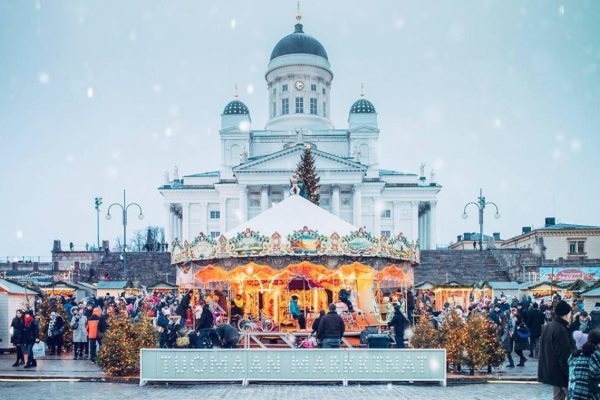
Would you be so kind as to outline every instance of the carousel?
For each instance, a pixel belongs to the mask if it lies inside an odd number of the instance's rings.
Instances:
[[[250,321],[251,327],[268,331],[300,330],[298,318],[291,318],[290,305],[293,298],[306,321],[306,327],[310,329],[312,320],[331,303],[336,303],[349,331],[359,331],[365,326],[382,324],[380,306],[386,293],[403,292],[414,285],[413,267],[419,263],[418,246],[401,234],[393,238],[377,237],[348,223],[298,195],[291,195],[281,202],[216,239],[212,239],[201,233],[193,241],[173,244],[172,263],[177,269],[177,284],[180,291],[192,292],[192,304],[204,300],[213,301],[230,323],[237,314],[245,325]]]

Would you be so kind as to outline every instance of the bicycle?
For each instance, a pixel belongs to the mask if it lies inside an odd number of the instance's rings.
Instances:
[[[248,318],[243,318],[239,320],[237,324],[238,328],[241,332],[270,332],[274,330],[275,326],[274,322],[270,319],[266,318],[259,312],[259,318],[256,319],[251,316],[253,315],[248,315]]]

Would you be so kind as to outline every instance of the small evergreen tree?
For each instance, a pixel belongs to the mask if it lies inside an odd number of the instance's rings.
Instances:
[[[484,314],[486,323],[485,330],[486,353],[488,358],[487,362],[488,366],[493,367],[497,367],[501,366],[504,361],[506,357],[506,352],[502,345],[498,332],[498,328],[496,324],[491,319],[487,317],[487,314]]]
[[[413,335],[410,341],[411,346],[414,348],[441,348],[440,337],[440,332],[433,326],[432,317],[428,314],[422,314],[415,325],[413,331]]]
[[[469,366],[471,375],[473,375],[475,371],[488,364],[489,358],[487,354],[488,345],[488,341],[486,333],[488,326],[486,318],[479,315],[472,315],[467,321],[464,331],[465,339],[463,357],[464,362]]]
[[[448,362],[451,362],[456,370],[460,370],[460,364],[464,349],[465,349],[465,342],[466,338],[465,333],[465,323],[455,310],[451,310],[444,315],[443,321],[440,327],[442,346],[446,349]]]
[[[304,186],[306,194],[306,198],[314,204],[319,205],[320,194],[319,196],[320,179],[317,175],[314,158],[311,147],[310,145],[305,145],[304,151],[298,164],[296,173]]]

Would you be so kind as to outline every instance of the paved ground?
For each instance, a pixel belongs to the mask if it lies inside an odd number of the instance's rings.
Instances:
[[[37,360],[38,368],[24,369],[22,365],[18,367],[11,367],[15,360],[15,354],[11,355],[4,355],[0,356],[0,377],[17,377],[21,378],[40,377],[59,377],[90,378],[88,377],[101,378],[105,376],[99,367],[88,360],[73,360],[72,355],[54,356],[45,357]]]
[[[83,399],[87,400],[128,399],[159,400],[172,399],[182,400],[191,399],[243,399],[266,400],[299,399],[308,400],[341,399],[347,400],[380,399],[442,400],[451,399],[469,400],[522,399],[550,399],[552,394],[551,387],[534,383],[497,383],[462,385],[443,387],[432,385],[352,385],[345,387],[338,385],[251,385],[246,387],[236,384],[170,385],[149,385],[142,387],[132,384],[81,382],[77,383],[67,382],[13,382],[0,382],[0,391],[3,399],[53,400]]]

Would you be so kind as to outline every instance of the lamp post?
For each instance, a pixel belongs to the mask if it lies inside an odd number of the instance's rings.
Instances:
[[[127,216],[127,211],[130,206],[134,206],[138,207],[139,211],[138,217],[141,221],[144,217],[143,212],[141,206],[137,203],[131,203],[127,204],[126,199],[126,191],[124,188],[123,193],[123,203],[112,203],[108,208],[106,216],[106,219],[109,220],[112,218],[110,211],[113,206],[117,206],[121,208],[122,212],[123,238],[123,246],[122,248],[124,264],[124,272],[125,280],[127,280],[127,243],[126,238]]]
[[[102,198],[100,197],[96,197],[94,201],[95,207],[97,214],[97,249],[99,252],[100,246],[100,235],[99,231],[100,211],[100,206],[102,203]]]
[[[463,219],[467,219],[468,215],[466,211],[469,205],[473,205],[477,207],[479,212],[479,225],[480,229],[479,244],[481,269],[480,274],[483,281],[483,246],[483,236],[484,214],[484,210],[487,205],[493,205],[496,210],[494,217],[499,220],[500,214],[498,208],[496,204],[492,202],[486,202],[486,200],[482,193],[482,189],[480,189],[480,194],[477,202],[470,202],[465,205],[462,216]]]

